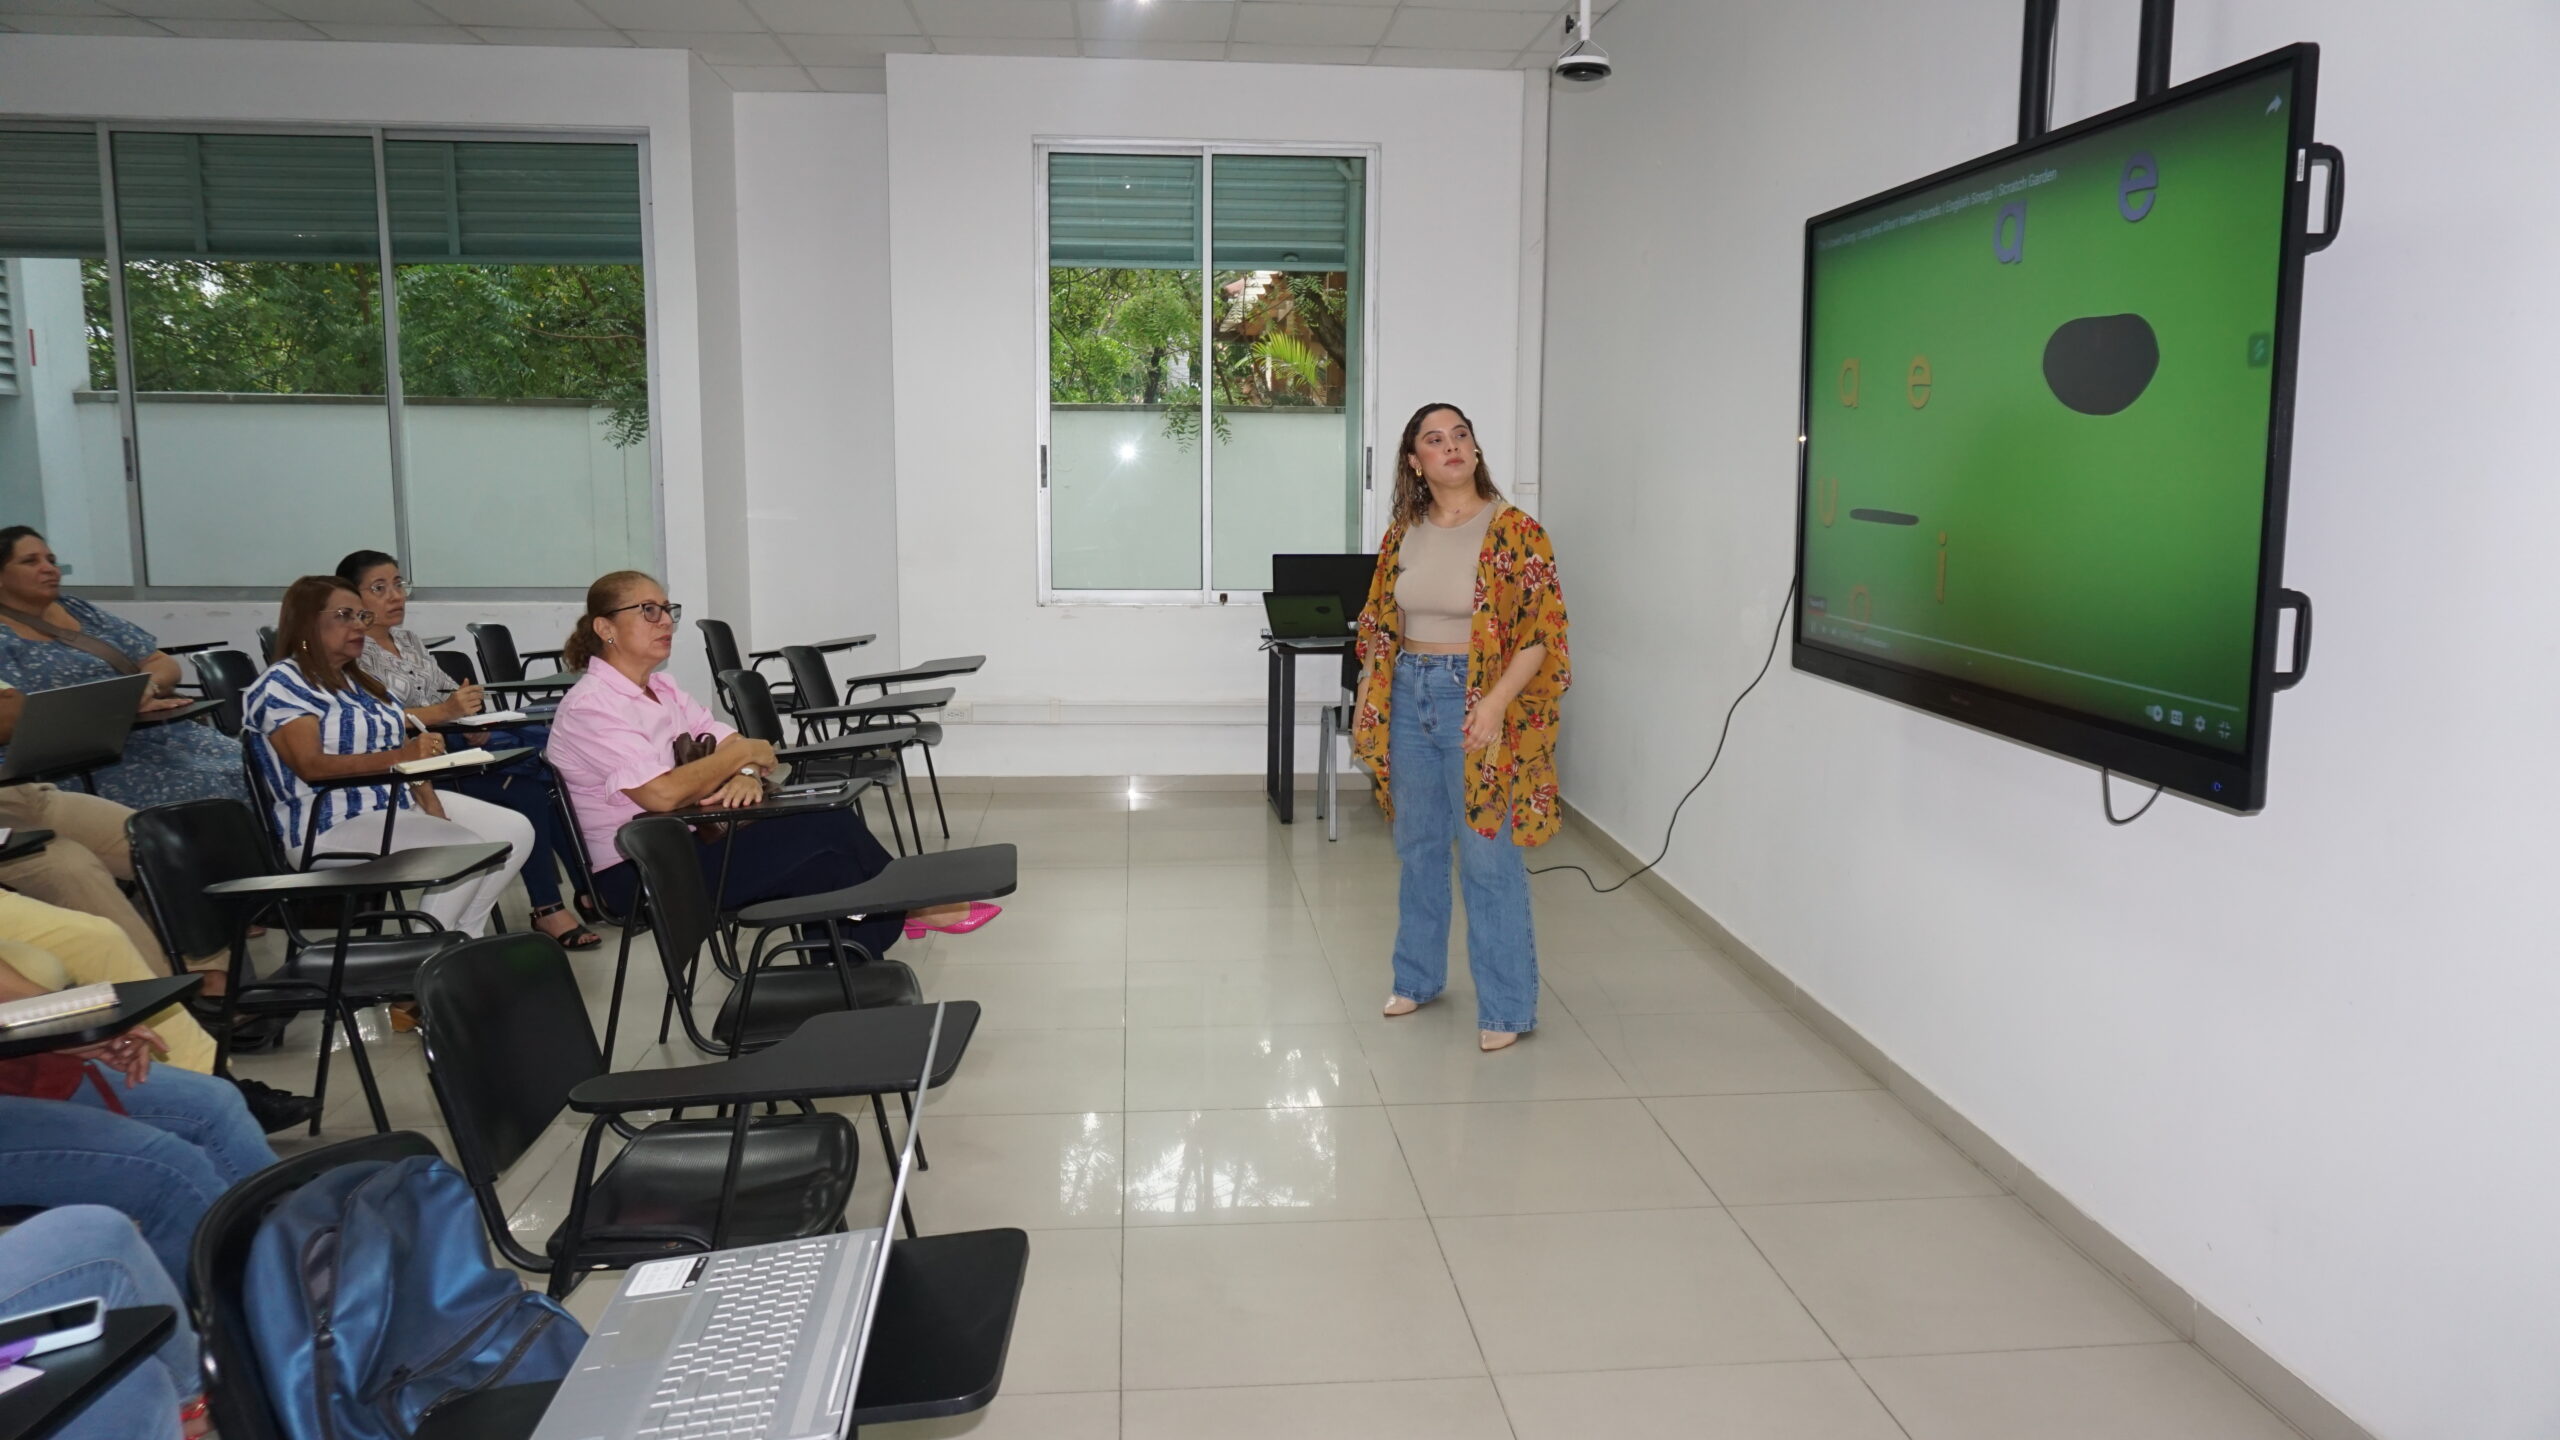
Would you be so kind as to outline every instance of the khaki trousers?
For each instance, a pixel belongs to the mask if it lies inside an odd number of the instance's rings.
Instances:
[[[158,978],[160,970],[148,965],[118,926],[102,918],[51,905],[22,894],[0,890],[0,957],[31,981],[53,991],[77,985]],[[200,1073],[211,1073],[215,1054],[214,1041],[182,1007],[172,1006],[146,1019],[170,1048],[169,1063]]]

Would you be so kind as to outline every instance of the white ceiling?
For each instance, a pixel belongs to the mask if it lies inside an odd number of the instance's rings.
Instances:
[[[0,31],[451,44],[645,47],[691,50],[740,91],[882,91],[887,53],[1013,55],[1508,69],[1544,67],[1560,49],[1564,0],[0,0]]]

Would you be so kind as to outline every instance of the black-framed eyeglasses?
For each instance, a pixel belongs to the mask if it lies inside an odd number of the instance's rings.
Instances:
[[[601,613],[606,616],[636,609],[640,611],[645,622],[653,624],[680,619],[684,608],[680,603],[664,603],[652,601],[617,607]]]
[[[339,607],[323,612],[326,618],[363,627],[369,627],[376,617],[373,611],[355,609],[347,607]]]

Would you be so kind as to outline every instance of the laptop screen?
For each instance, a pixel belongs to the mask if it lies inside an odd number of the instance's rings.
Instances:
[[[842,1413],[851,1419],[875,1317],[879,1309],[891,1251],[917,1155],[920,1133],[946,1009],[944,1003],[936,1002],[925,1054],[914,1092],[914,1106],[881,1228],[881,1240],[875,1252],[873,1272],[865,1283],[863,1309],[854,1333],[853,1363],[848,1371],[847,1391],[840,1396]]]

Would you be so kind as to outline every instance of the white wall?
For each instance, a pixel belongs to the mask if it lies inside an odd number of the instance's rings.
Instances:
[[[716,502],[735,513],[739,442],[723,425],[734,425],[737,363],[734,244],[714,235],[707,260],[697,259],[697,129],[719,152],[704,158],[713,214],[729,211],[727,90],[709,73],[693,74],[684,52],[50,36],[0,34],[0,111],[17,116],[170,120],[174,122],[288,122],[633,131],[647,136],[646,190],[651,207],[651,346],[657,369],[652,442],[659,452],[668,586],[676,596],[744,600],[740,543],[711,513]],[[698,646],[678,646],[676,670],[708,694]],[[728,415],[706,414],[706,385],[728,404]],[[507,619],[506,607],[489,606],[483,615]]]
[[[1457,400],[1473,414],[1499,475],[1518,429],[1522,75],[1511,73],[893,55],[888,90],[901,628],[906,657],[985,652],[991,660],[971,689],[980,723],[955,728],[941,763],[946,773],[1254,773],[1261,765],[1264,660],[1254,647],[1262,610],[1253,594],[1221,609],[1038,605],[1035,409],[1045,381],[1045,341],[1033,323],[1044,273],[1034,202],[1042,179],[1034,147],[1037,138],[1217,140],[1378,144],[1377,345],[1370,361],[1381,381],[1374,443],[1390,451],[1408,411],[1427,400]]]
[[[2560,329],[2560,194],[2517,159],[2560,124],[2560,13],[2535,0],[2439,7],[2189,0],[2177,18],[2176,75],[2186,78],[2300,38],[2324,43],[2320,134],[2346,151],[2354,177],[2342,239],[2308,264],[2286,581],[2316,597],[2320,620],[2310,678],[2275,704],[2270,808],[2243,820],[2170,798],[2129,830],[2100,821],[2093,772],[1779,667],[1741,713],[1723,769],[1688,811],[1664,873],[1763,954],[2206,1305],[2382,1437],[2511,1440],[2560,1434],[2560,1230],[2550,1216],[2560,1185],[2560,977],[2548,907],[2560,789],[2546,760],[2560,690],[2538,622],[2560,495],[2549,483],[2550,336]],[[1545,497],[1574,611],[1577,682],[1565,718],[1567,794],[1621,840],[1647,854],[1765,648],[1789,576],[1802,218],[2009,141],[2015,120],[2016,3],[1711,6],[1628,0],[1604,32],[1620,73],[1603,91],[1556,96]],[[2130,97],[2131,4],[2065,7],[2063,119]]]
[[[749,530],[755,628],[739,637],[755,649],[861,632],[880,636],[874,646],[838,661],[839,671],[895,669],[900,645],[896,552],[897,520],[892,398],[886,100],[878,95],[746,94],[735,101]]]

